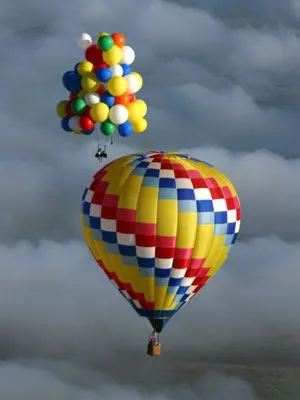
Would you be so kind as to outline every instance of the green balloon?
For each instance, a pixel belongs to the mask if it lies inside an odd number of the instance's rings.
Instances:
[[[101,124],[101,128],[100,129],[102,133],[106,136],[111,136],[115,133],[116,127],[117,126],[110,121],[111,120],[107,120]]]
[[[98,40],[98,45],[103,51],[107,51],[111,49],[113,46],[114,45],[114,41],[112,37],[108,35],[103,35],[105,36],[101,36]]]
[[[72,112],[75,114],[79,114],[83,113],[87,105],[84,99],[78,98],[73,101],[71,105]]]

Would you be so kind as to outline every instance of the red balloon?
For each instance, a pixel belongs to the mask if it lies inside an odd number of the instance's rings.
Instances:
[[[90,113],[91,108],[88,106],[87,106],[82,114],[82,116],[89,116],[87,117],[91,118]]]
[[[125,106],[129,104],[130,100],[130,94],[126,93],[120,96],[116,96],[115,99],[115,104],[123,105]]]
[[[136,97],[135,94],[129,94],[129,102],[131,102],[135,101]]]
[[[85,115],[84,115],[80,117],[79,122],[80,126],[82,130],[87,131],[94,129],[94,125],[95,125],[93,120],[89,117]]]
[[[69,99],[71,102],[77,98],[77,93],[70,93],[69,95]]]
[[[66,104],[65,108],[65,112],[68,117],[69,117],[73,116],[72,107],[72,101],[70,101]]]
[[[87,48],[85,52],[85,56],[86,60],[90,62],[95,65],[101,64],[103,62],[102,51],[96,44],[93,44]]]
[[[110,36],[113,38],[114,42],[115,45],[119,47],[123,47],[125,45],[126,39],[124,35],[121,33],[118,32],[114,33]]]
[[[103,94],[106,90],[104,86],[104,85],[101,84],[97,90],[96,93],[101,96],[101,94]]]

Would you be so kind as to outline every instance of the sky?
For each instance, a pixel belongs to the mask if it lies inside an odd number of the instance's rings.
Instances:
[[[35,399],[80,400],[107,399],[162,400],[185,396],[187,400],[220,400],[249,400],[258,399],[251,385],[240,377],[229,377],[210,368],[203,376],[185,379],[179,369],[172,371],[170,366],[188,360],[216,359],[230,361],[299,364],[300,322],[297,303],[299,298],[300,218],[299,206],[300,188],[300,96],[300,0],[294,0],[209,0],[147,1],[129,0],[43,1],[0,0],[1,133],[0,162],[0,322],[0,393],[3,400]],[[149,331],[145,321],[138,318],[97,267],[83,242],[79,221],[80,198],[85,187],[100,165],[94,157],[96,146],[95,136],[81,137],[62,131],[55,110],[57,102],[68,96],[61,82],[62,74],[83,59],[83,51],[76,46],[75,38],[85,31],[95,36],[102,31],[126,33],[128,43],[136,50],[135,68],[145,79],[140,95],[148,104],[148,129],[146,133],[128,138],[117,138],[109,153],[109,160],[144,149],[187,152],[216,166],[230,178],[240,195],[243,217],[240,236],[225,265],[193,301],[170,322],[163,335],[163,355],[158,362],[144,356]]]

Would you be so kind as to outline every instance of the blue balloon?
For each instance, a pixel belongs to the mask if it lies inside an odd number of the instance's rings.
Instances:
[[[74,70],[77,74],[78,72],[78,67],[80,63],[78,63],[74,66]]]
[[[94,132],[94,128],[92,129],[87,131],[83,131],[81,132],[85,135],[89,135],[93,133]]]
[[[108,92],[104,92],[100,97],[101,101],[102,102],[108,105],[108,107],[112,107],[114,105],[115,101],[115,97],[113,96]]]
[[[123,76],[125,76],[131,73],[132,70],[130,66],[126,64],[121,64],[121,66],[123,70]]]
[[[63,117],[61,121],[61,125],[62,129],[68,132],[72,132],[72,129],[70,129],[69,124],[70,117]]]
[[[70,92],[73,93],[77,92],[81,90],[81,77],[77,72],[73,71],[67,71],[63,76],[62,80],[63,82],[64,87]]]
[[[96,71],[96,75],[98,79],[102,82],[106,82],[111,79],[112,75],[111,69],[103,67],[105,68],[101,68]]]
[[[121,136],[126,137],[131,135],[133,131],[133,127],[130,121],[126,121],[118,126],[118,132],[120,135]]]

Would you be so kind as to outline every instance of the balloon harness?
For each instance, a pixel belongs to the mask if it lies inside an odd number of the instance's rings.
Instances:
[[[112,147],[113,143],[113,137],[109,138],[107,137],[104,144],[101,144],[100,133],[99,135],[99,131],[96,127],[97,146],[97,150],[95,154],[95,156],[101,164],[103,160],[103,159],[108,157],[107,150],[108,145],[109,147],[109,143]],[[109,141],[110,139],[110,143]]]

